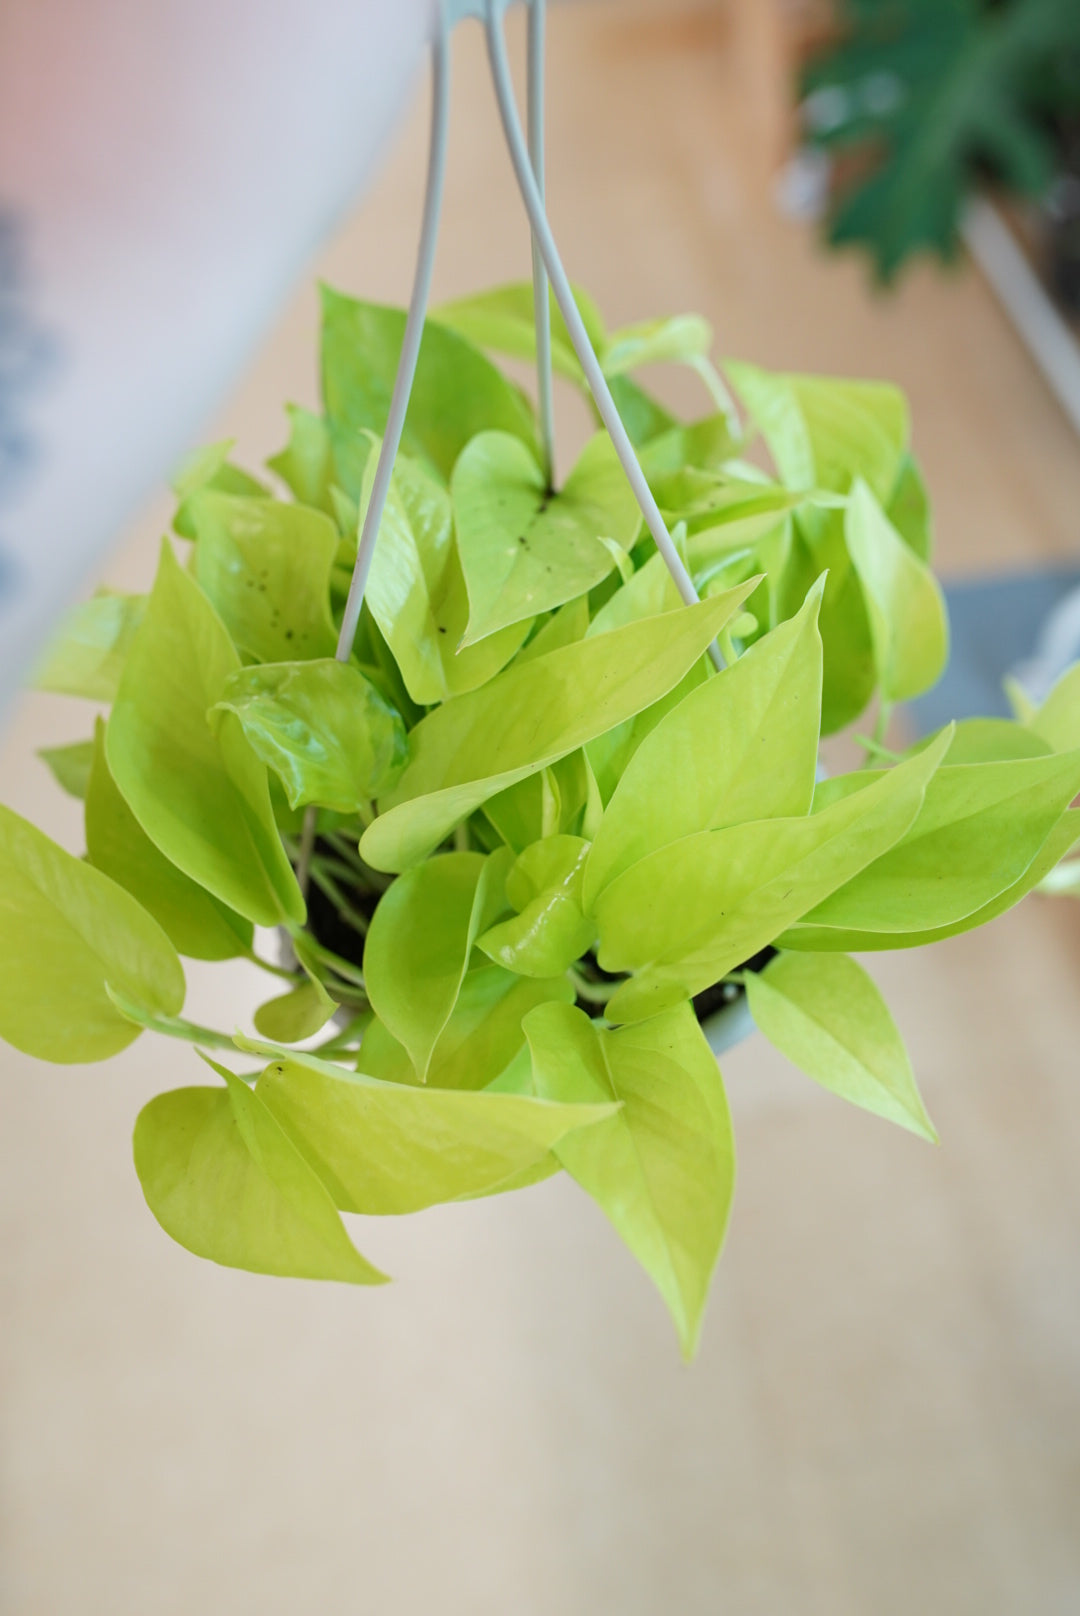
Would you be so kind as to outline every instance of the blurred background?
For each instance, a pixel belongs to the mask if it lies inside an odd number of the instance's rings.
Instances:
[[[597,1210],[563,1177],[508,1198],[363,1227],[358,1242],[397,1282],[377,1294],[258,1278],[202,1264],[166,1239],[145,1208],[129,1155],[134,1115],[152,1093],[193,1080],[191,1052],[145,1039],[103,1068],[48,1068],[7,1049],[0,1065],[0,1605],[5,1616],[164,1616],[384,1612],[399,1616],[652,1616],[1069,1614],[1080,1610],[1080,904],[1036,897],[983,932],[870,962],[902,1028],[943,1143],[937,1150],[815,1089],[755,1037],[724,1058],[740,1150],[740,1187],[697,1364],[684,1368],[661,1304]],[[876,127],[918,96],[887,61],[820,57],[849,44],[828,5],[787,0],[582,0],[549,14],[549,210],[567,266],[615,323],[695,309],[714,322],[718,353],[784,369],[887,378],[906,388],[936,516],[938,568],[952,583],[959,659],[988,644],[987,690],[1080,571],[1080,443],[1060,377],[1048,376],[1005,284],[1046,287],[1060,356],[1076,304],[1058,123],[1030,101],[1044,68],[978,115],[1000,135],[1006,104],[1052,157],[1017,171],[989,141],[964,165],[937,146],[881,208],[847,201],[874,171]],[[426,97],[421,94],[373,187],[320,253],[202,439],[236,436],[238,462],[254,467],[285,440],[284,402],[316,403],[317,278],[372,299],[403,302],[412,276],[426,148]],[[529,240],[499,132],[479,28],[465,24],[455,38],[450,160],[435,300],[528,274]],[[60,796],[34,749],[80,738],[86,714],[59,699],[27,694],[9,717],[0,760],[4,801],[80,851],[79,805]],[[148,505],[101,568],[112,584],[146,588],[172,501]],[[245,1023],[261,993],[241,963],[192,978],[192,1018]],[[988,197],[1029,278],[1009,281],[965,234],[969,191]],[[563,464],[588,424],[569,392],[557,400]],[[692,380],[657,376],[671,403],[700,411]],[[912,3],[905,10],[962,19],[996,7]],[[1018,632],[1023,573],[1042,591]],[[999,626],[962,603],[976,581]],[[953,250],[948,271],[922,248]],[[827,250],[829,225],[852,249]]]

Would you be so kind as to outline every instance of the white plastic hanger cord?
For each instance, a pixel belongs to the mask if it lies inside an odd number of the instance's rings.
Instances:
[[[449,41],[444,7],[438,7],[431,49],[432,67],[432,112],[428,170],[422,224],[415,276],[389,411],[367,509],[361,529],[357,553],[337,647],[337,660],[348,661],[351,654],[372,559],[409,403],[429,299],[444,183],[449,103]]]
[[[541,255],[568,332],[597,407],[649,529],[685,604],[696,604],[699,598],[689,573],[677,551],[640,466],[580,316],[547,220],[546,212],[533,175],[528,149],[521,130],[500,21],[499,0],[487,0],[486,31],[490,66],[504,134],[533,233],[533,239]],[[727,665],[715,641],[709,648],[710,658],[718,669]]]
[[[549,487],[554,487],[556,474],[554,452],[554,420],[550,307],[547,274],[536,236],[532,234],[532,268],[534,295],[538,405],[541,438]],[[542,206],[545,198],[544,137],[545,0],[530,0],[528,30],[527,73],[527,108],[529,153],[536,187]]]

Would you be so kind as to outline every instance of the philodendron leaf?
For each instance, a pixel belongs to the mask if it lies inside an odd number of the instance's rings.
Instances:
[[[802,917],[809,924],[888,933],[935,930],[952,925],[982,908],[1021,878],[1080,787],[1080,751],[995,763],[944,766],[928,786],[922,810],[906,834],[889,850]]]
[[[506,896],[519,913],[481,933],[476,945],[493,960],[518,975],[540,978],[556,977],[585,953],[595,939],[595,927],[582,911],[582,881],[590,844],[577,836],[557,835],[534,843],[520,854],[507,875]]]
[[[406,1047],[420,1082],[425,1081],[434,1048],[454,1009],[475,940],[504,906],[503,889],[509,854],[484,855],[462,852],[439,855],[412,869],[390,885],[378,904],[367,935],[364,953],[364,982],[372,1007],[388,1030]]]
[[[489,431],[472,440],[457,460],[451,483],[455,530],[470,603],[465,643],[469,645],[511,624],[536,616],[587,592],[610,572],[617,562],[606,539],[625,552],[631,547],[640,527],[640,512],[610,439],[601,432],[589,442],[561,489],[553,494],[537,460],[517,436]]]
[[[426,706],[475,688],[492,678],[520,648],[532,624],[529,616],[474,646],[460,646],[470,609],[461,564],[454,542],[450,497],[417,463],[398,456],[380,526],[366,592],[366,602],[397,663],[412,700]],[[364,475],[361,502],[361,521],[370,499],[378,455],[372,452]]]
[[[182,955],[207,960],[222,960],[245,953],[252,947],[252,924],[228,908],[169,861],[145,833],[111,777],[105,747],[105,724],[98,718],[85,809],[87,856],[90,863],[132,894],[156,920]]]
[[[433,311],[433,318],[442,326],[449,327],[477,347],[521,359],[533,359],[537,350],[532,282],[522,282],[505,285],[442,305]],[[560,311],[551,294],[551,344],[554,371],[581,385],[585,384],[583,374]],[[594,303],[580,287],[574,287],[574,298],[595,351],[602,354],[607,342],[603,321]]]
[[[75,607],[69,612],[34,672],[32,682],[37,689],[109,703],[115,698],[126,658],[143,614],[146,596],[102,592]]]
[[[426,1076],[428,1087],[477,1090],[493,1083],[525,1048],[522,1018],[538,1004],[554,1001],[572,1003],[576,992],[564,974],[550,979],[525,978],[487,962],[468,970],[462,982],[458,999],[432,1053]],[[367,1075],[388,1081],[416,1083],[418,1079],[406,1048],[376,1019],[365,1033],[360,1064]]]
[[[819,951],[877,951],[926,946],[988,923],[1012,907],[1043,882],[1080,837],[1080,809],[1070,809],[1053,827],[1039,852],[1020,878],[983,906],[951,924],[920,931],[863,931],[843,927],[800,923],[781,935],[776,941],[783,949]]]
[[[375,868],[399,872],[422,859],[466,816],[499,791],[561,758],[659,699],[686,674],[753,587],[753,580],[722,596],[573,644],[506,670],[482,688],[452,700],[425,717],[410,734],[410,761],[402,778],[362,840],[363,857]]]
[[[196,539],[192,562],[197,582],[218,612],[237,648],[259,661],[272,662],[333,656],[337,640],[329,608],[329,579],[338,546],[338,533],[331,520],[319,511],[271,500],[252,501],[207,490],[194,496],[187,505]]]
[[[253,1019],[256,1030],[264,1037],[275,1042],[289,1044],[311,1037],[322,1028],[338,1008],[317,978],[309,977],[298,986],[266,1002],[255,1011]]]
[[[607,1119],[614,1109],[612,1103],[559,1104],[528,1096],[452,1090],[381,1081],[341,1069],[312,1055],[287,1051],[265,1068],[255,1091],[315,1168],[340,1210],[375,1215],[410,1213],[441,1202],[471,1198],[497,1188],[545,1160],[552,1145],[572,1131]]]
[[[883,504],[892,496],[906,453],[910,429],[907,403],[900,389],[887,384],[775,373],[744,363],[728,362],[724,368],[737,393],[762,432],[782,480],[789,487],[800,489],[819,487],[845,493],[860,475]]]
[[[291,808],[313,803],[342,814],[354,814],[396,781],[405,763],[407,747],[405,727],[399,715],[357,667],[331,659],[258,665],[241,669],[228,676],[215,712],[233,712],[254,752],[280,778]]]
[[[695,1352],[711,1275],[721,1248],[731,1205],[735,1175],[734,1142],[729,1113],[719,1069],[689,1005],[681,1005],[636,1026],[610,1031],[599,1027],[580,1011],[565,1005],[547,1005],[531,1012],[525,1022],[537,1093],[551,1100],[584,1102],[621,1101],[621,1108],[607,1120],[558,1141],[554,1150],[562,1165],[596,1201],[657,1286],[672,1315],[686,1357]]]
[[[1046,742],[1057,752],[1080,748],[1080,662],[1063,674],[1030,722],[1031,730]]]
[[[595,904],[600,940],[598,961],[606,971],[636,973],[616,991],[605,1011],[611,1021],[639,1021],[701,991],[749,959],[842,884],[897,842],[918,814],[926,787],[951,739],[947,732],[931,748],[893,769],[870,785],[813,816],[758,821],[685,837],[640,860],[603,891]]]
[[[944,598],[934,575],[899,536],[866,483],[860,477],[851,491],[845,518],[845,541],[863,588],[881,693],[888,702],[910,700],[934,684],[943,670],[948,656],[948,630]]]
[[[40,748],[37,754],[48,767],[56,781],[67,794],[81,800],[85,800],[94,752],[94,742],[90,740],[52,748]]]
[[[112,778],[147,835],[171,863],[231,908],[259,925],[274,926],[285,920],[303,923],[305,906],[274,821],[265,768],[252,751],[234,715],[226,713],[214,734],[206,714],[221,698],[227,679],[240,667],[239,658],[213,608],[192,578],[180,567],[166,541],[143,623],[133,644],[106,731],[106,753]]]
[[[746,971],[744,981],[753,1019],[766,1038],[803,1072],[839,1096],[936,1143],[937,1136],[921,1100],[904,1042],[878,989],[860,965],[845,954],[780,954],[760,973]]]
[[[197,1255],[226,1266],[274,1275],[367,1284],[384,1283],[387,1279],[354,1249],[326,1188],[255,1092],[225,1068],[206,1062],[225,1079],[226,1088],[195,1087],[171,1091],[154,1098],[137,1117],[134,1138],[135,1167],[147,1202],[158,1222],[175,1241]]]
[[[512,432],[535,451],[538,446],[532,410],[525,397],[475,347],[454,332],[429,318],[425,325],[402,441],[404,453],[423,458],[446,479],[465,444],[483,430]],[[365,432],[384,433],[405,327],[405,311],[353,300],[324,287],[322,291],[322,386],[339,470],[347,494],[359,499],[359,477],[350,478],[347,451]]]
[[[682,837],[751,820],[807,814],[813,797],[820,723],[822,650],[816,623],[823,583],[813,587],[800,613],[761,639],[735,663],[694,690],[658,723],[631,759],[601,821],[585,873],[583,901],[590,910],[601,891],[640,858]]]
[[[111,1003],[105,984],[112,983],[145,1008],[171,1016],[179,1011],[184,1000],[184,978],[175,949],[155,920],[124,890],[99,871],[55,845],[47,836],[7,808],[0,806],[0,980],[0,1036],[25,1053],[57,1063],[90,1062],[107,1058],[130,1044],[139,1032]]]

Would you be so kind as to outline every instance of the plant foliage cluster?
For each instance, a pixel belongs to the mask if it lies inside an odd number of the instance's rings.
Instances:
[[[0,1034],[19,1049],[58,1063],[105,1060],[147,1029],[194,1043],[213,1080],[158,1096],[137,1119],[134,1160],[149,1206],[169,1235],[204,1258],[265,1273],[376,1284],[385,1277],[354,1248],[340,1213],[394,1214],[517,1188],[564,1169],[594,1198],[659,1288],[691,1353],[731,1207],[735,1150],[723,1082],[697,1013],[712,991],[745,992],[757,1026],[810,1077],[858,1105],[933,1139],[902,1040],[878,991],[850,952],[909,947],[953,935],[999,915],[1048,873],[1078,836],[1080,685],[1068,683],[1026,721],[961,723],[897,758],[869,740],[867,768],[819,781],[819,742],[879,699],[882,713],[935,681],[948,653],[943,600],[929,567],[930,525],[903,398],[892,386],[769,373],[744,363],[726,366],[747,425],[708,360],[711,333],[701,319],[658,320],[609,335],[587,297],[580,303],[649,478],[702,597],[684,607],[643,525],[608,438],[597,432],[557,491],[547,487],[532,407],[486,355],[532,351],[531,289],[513,286],[444,307],[429,322],[352,658],[336,661],[335,646],[403,332],[401,312],[324,293],[322,414],[292,408],[289,445],[268,464],[287,497],[231,464],[226,443],[198,453],[178,477],[176,522],[148,596],[101,593],[75,610],[38,671],[38,685],[107,706],[84,741],[46,754],[60,785],[85,800],[86,857],[74,857],[8,809],[0,809]],[[210,961],[250,958],[280,977],[248,1036],[185,1021],[182,956]],[[630,376],[658,358],[694,366],[717,406],[701,420],[677,421]],[[290,963],[275,965],[255,927],[287,933]],[[582,377],[557,319],[554,360],[571,382]],[[755,438],[769,449],[774,475],[746,458]],[[727,665],[716,673],[705,653],[718,638]]]
[[[880,278],[889,280],[911,255],[928,249],[947,259],[956,253],[964,208],[979,179],[987,174],[1013,192],[1036,198],[1045,193],[1059,165],[1054,132],[1060,119],[1080,112],[1080,9],[1073,0],[846,0],[840,9],[840,40],[811,61],[803,77],[812,140],[844,158],[846,172],[837,189],[828,226],[832,243],[860,243],[870,252]]]

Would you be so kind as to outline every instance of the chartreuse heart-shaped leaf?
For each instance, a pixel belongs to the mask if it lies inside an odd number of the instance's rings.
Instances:
[[[973,718],[955,723],[953,739],[945,760],[950,765],[996,762],[1049,755],[1053,749],[1048,742],[1023,725],[1002,718]],[[931,737],[919,741],[910,751],[921,750]]]
[[[587,597],[583,596],[567,603],[552,614],[520,650],[516,659],[518,663],[532,660],[583,638],[589,627],[589,606]]]
[[[590,910],[602,890],[640,858],[685,836],[751,820],[808,814],[813,796],[820,722],[822,654],[817,618],[823,584],[815,585],[798,615],[766,636],[728,668],[694,690],[658,723],[631,758],[601,821],[585,873],[583,901]]]
[[[486,962],[465,973],[456,1004],[435,1045],[427,1071],[428,1087],[479,1090],[495,1082],[525,1047],[522,1019],[534,1006],[551,1001],[574,1002],[575,990],[564,974],[550,979],[526,978]],[[360,1064],[367,1075],[387,1081],[416,1083],[418,1079],[407,1050],[376,1017],[365,1033]]]
[[[362,855],[374,868],[399,872],[422,859],[464,818],[496,793],[559,759],[656,701],[685,675],[747,595],[753,581],[714,599],[570,645],[505,671],[480,689],[456,698],[426,716],[409,735],[411,761],[362,841]]]
[[[928,786],[923,806],[912,826],[897,844],[803,916],[808,924],[893,933],[934,930],[949,926],[982,908],[1021,878],[1080,787],[1080,751],[1071,753],[983,764],[945,765]]]
[[[214,712],[231,712],[236,716],[253,751],[279,777],[291,808],[313,803],[343,814],[354,814],[394,783],[405,765],[407,745],[403,719],[356,666],[331,659],[258,665],[238,670],[228,677]]]
[[[843,1098],[935,1142],[937,1137],[920,1097],[904,1042],[878,989],[860,965],[845,954],[802,954],[780,953],[762,973],[744,972],[744,982],[753,1019],[766,1038],[804,1073]]]
[[[442,326],[449,327],[477,347],[521,359],[535,359],[536,341],[532,282],[520,282],[501,286],[482,293],[445,303],[433,311],[433,318]],[[552,363],[556,372],[579,384],[584,385],[583,374],[560,311],[552,294],[550,298]],[[603,319],[591,298],[580,287],[574,287],[574,298],[593,347],[598,354],[603,353],[607,340]]]
[[[94,741],[90,740],[52,748],[38,748],[37,755],[47,765],[55,780],[67,794],[79,800],[85,800],[94,753]]]
[[[255,1011],[253,1019],[255,1027],[261,1036],[275,1042],[287,1044],[302,1041],[320,1031],[338,1007],[317,979],[309,978],[296,987],[267,1001]]]
[[[529,616],[478,644],[460,647],[470,610],[461,565],[455,544],[449,495],[415,461],[398,456],[380,526],[365,598],[370,610],[394,656],[412,700],[426,706],[475,688],[493,677],[520,648],[532,624]],[[362,520],[370,499],[377,459],[373,452],[365,472],[360,506]]]
[[[1030,722],[1031,730],[1058,752],[1080,748],[1080,662],[1063,674]]]
[[[640,860],[601,893],[595,909],[599,932],[598,961],[606,971],[636,973],[614,994],[605,1011],[611,1021],[638,1021],[704,989],[746,961],[899,839],[916,817],[926,788],[948,745],[948,733],[922,754],[901,764],[867,787],[813,816],[758,821],[685,837]]]
[[[465,443],[484,430],[512,432],[535,451],[537,446],[534,417],[528,401],[474,346],[453,331],[429,319],[425,324],[402,442],[404,453],[424,458],[443,478],[448,478]],[[345,493],[358,500],[360,493],[359,475],[350,476],[350,453],[365,432],[383,435],[405,328],[405,311],[353,300],[324,287],[322,291],[322,375],[324,399],[334,444],[337,468]]]
[[[134,1137],[135,1166],[148,1206],[165,1231],[186,1250],[226,1266],[274,1275],[365,1284],[383,1284],[387,1279],[354,1249],[327,1190],[256,1093],[225,1068],[206,1061],[225,1080],[226,1088],[192,1087],[156,1096],[138,1115]]]
[[[235,440],[224,440],[217,443],[197,449],[187,456],[172,480],[172,487],[178,499],[178,508],[173,521],[174,530],[183,537],[193,539],[196,534],[188,502],[196,494],[206,489],[249,499],[269,499],[271,495],[265,486],[246,472],[230,463],[228,457]]]
[[[707,358],[713,342],[713,333],[708,321],[697,314],[657,318],[635,323],[619,329],[609,339],[603,354],[603,368],[607,376],[621,375],[653,363],[674,362],[692,365]]]
[[[616,566],[614,550],[629,551],[641,525],[640,511],[607,433],[599,433],[588,443],[562,488],[553,493],[537,460],[520,439],[505,433],[485,432],[470,442],[457,460],[451,483],[455,530],[470,603],[470,613],[464,644],[471,644],[513,623],[529,620],[590,590]]]
[[[904,541],[922,561],[929,563],[933,546],[931,519],[928,495],[921,473],[910,453],[905,453],[902,457],[896,481],[885,509],[888,519]]]
[[[434,1048],[454,1009],[476,938],[505,906],[504,883],[511,857],[506,851],[488,856],[468,852],[441,854],[410,870],[390,885],[378,904],[367,935],[364,952],[364,982],[371,1005],[389,1032],[405,1046],[421,1083],[426,1077]]]
[[[496,1190],[521,1173],[544,1162],[552,1146],[571,1131],[608,1119],[614,1109],[613,1103],[555,1103],[529,1096],[452,1090],[381,1081],[337,1067],[312,1055],[284,1050],[261,1074],[255,1091],[320,1176],[340,1210],[374,1215],[407,1214],[438,1203],[470,1198]],[[259,1047],[239,1038],[242,1047]]]
[[[115,699],[126,658],[142,617],[146,602],[146,596],[102,592],[75,607],[67,614],[59,631],[49,645],[34,672],[32,682],[37,689],[108,703]]]
[[[0,1036],[25,1053],[60,1064],[103,1060],[129,1045],[139,1032],[112,1004],[105,986],[111,982],[149,1011],[172,1015],[181,1009],[186,985],[175,949],[156,921],[123,889],[99,871],[57,846],[43,833],[6,807],[0,807],[0,971],[5,987],[0,999]]]
[[[1006,912],[1042,882],[1080,838],[1080,809],[1070,809],[1053,827],[1035,858],[1020,877],[986,904],[950,924],[919,931],[865,931],[837,926],[799,923],[778,937],[777,944],[785,949],[816,951],[877,951],[926,946],[986,924]]]
[[[523,976],[543,978],[557,977],[585,953],[595,939],[595,927],[582,911],[582,881],[590,844],[577,836],[557,835],[534,843],[522,852],[511,867],[506,878],[506,897],[519,913],[480,934],[476,945],[496,963]]]
[[[252,924],[228,908],[169,861],[145,833],[111,778],[105,747],[105,724],[98,718],[85,809],[87,856],[91,864],[136,897],[156,920],[181,954],[205,960],[221,960],[244,954],[252,948]]]
[[[300,503],[320,510],[331,516],[336,515],[331,489],[334,481],[333,452],[329,429],[323,417],[300,406],[286,405],[290,429],[290,438],[284,449],[266,460],[266,465],[282,479]]]
[[[850,495],[845,520],[845,539],[863,590],[869,620],[879,685],[885,701],[901,701],[913,698],[937,681],[948,658],[948,628],[943,594],[933,574],[897,534],[864,480],[857,479]]]
[[[268,500],[250,500],[206,490],[192,497],[187,506],[196,540],[192,561],[197,582],[218,612],[237,648],[258,661],[272,662],[333,656],[337,640],[329,608],[329,578],[338,546],[338,532],[328,517],[310,508]]]
[[[217,614],[192,578],[180,567],[166,541],[144,620],[133,643],[106,731],[106,755],[111,776],[147,835],[170,862],[232,909],[259,925],[274,926],[285,920],[303,923],[305,906],[274,821],[265,768],[252,751],[235,716],[226,712],[214,733],[206,714],[221,698],[227,680],[241,663]]]
[[[910,433],[907,402],[899,388],[887,384],[768,372],[750,364],[728,362],[724,368],[737,393],[761,431],[784,484],[799,489],[818,487],[847,493],[856,477],[862,476],[880,502],[888,502],[901,471]]]
[[[686,1358],[695,1352],[711,1275],[721,1248],[731,1206],[735,1174],[734,1141],[726,1098],[717,1064],[689,1005],[681,1005],[636,1026],[612,1031],[599,1027],[580,1011],[565,1005],[546,1005],[530,1013],[525,1022],[537,1094],[552,1100],[584,1102],[621,1101],[621,1108],[607,1120],[560,1140],[554,1149],[562,1165],[595,1200],[657,1286],[672,1315]]]

